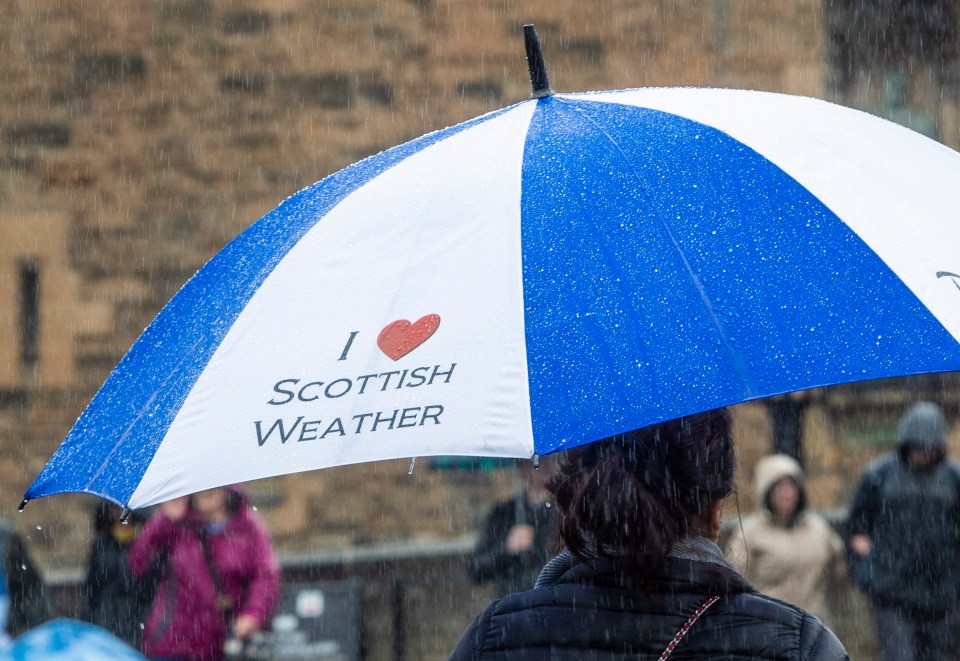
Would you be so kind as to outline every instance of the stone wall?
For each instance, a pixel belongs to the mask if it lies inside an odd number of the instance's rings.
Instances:
[[[158,0],[148,3],[103,4],[89,0],[0,0],[0,303],[0,514],[15,519],[48,569],[82,564],[89,532],[89,497],[59,496],[31,503],[22,515],[14,512],[22,494],[107,374],[153,316],[186,279],[229,240],[293,192],[365,156],[422,134],[526,98],[530,94],[520,26],[537,23],[554,88],[563,91],[663,85],[731,86],[827,97],[830,67],[824,9],[818,0],[615,0],[599,3],[565,0],[476,2],[471,0]],[[388,462],[264,480],[250,486],[283,552],[457,537],[476,528],[488,503],[514,488],[511,470],[481,472],[433,471],[422,461],[411,477],[406,462]],[[834,441],[822,400],[806,416],[814,500],[830,506],[841,503],[853,476],[877,447],[846,454]],[[770,447],[769,419],[762,405],[745,405],[736,410],[745,486],[754,461]],[[24,360],[21,323],[24,267],[38,273],[36,357]],[[749,509],[749,485],[739,505]]]

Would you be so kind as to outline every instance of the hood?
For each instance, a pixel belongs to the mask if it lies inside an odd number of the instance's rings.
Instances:
[[[944,419],[939,407],[931,402],[917,402],[901,418],[898,429],[897,447],[901,449],[908,446],[920,449],[935,450],[945,449],[946,444]]]
[[[801,494],[805,493],[805,488],[803,472],[797,461],[788,455],[778,454],[764,457],[756,465],[754,474],[755,478],[755,495],[757,509],[765,513],[770,514],[767,504],[767,495],[772,486],[783,477],[789,476],[795,481],[800,490]],[[800,509],[803,509],[805,499],[801,495]]]

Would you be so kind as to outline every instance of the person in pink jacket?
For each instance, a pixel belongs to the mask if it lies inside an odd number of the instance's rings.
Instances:
[[[279,596],[279,566],[266,529],[238,486],[211,489],[163,503],[133,544],[129,556],[130,567],[137,576],[158,570],[160,577],[157,593],[145,625],[143,648],[149,658],[191,661],[216,661],[224,657],[224,645],[228,638],[248,639],[266,626],[277,604]]]

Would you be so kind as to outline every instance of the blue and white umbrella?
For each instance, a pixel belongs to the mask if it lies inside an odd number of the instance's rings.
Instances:
[[[91,493],[138,508],[216,485],[359,462],[433,455],[525,457],[547,454],[686,414],[797,390],[859,380],[960,369],[960,154],[923,136],[868,114],[809,98],[729,89],[657,88],[582,94],[550,94],[441,130],[357,163],[292,196],[225,247],[181,289],[123,358],[27,493],[27,500],[63,491]]]
[[[56,618],[25,632],[14,640],[11,648],[0,653],[1,661],[148,661],[145,657],[106,630],[88,623],[66,618]]]

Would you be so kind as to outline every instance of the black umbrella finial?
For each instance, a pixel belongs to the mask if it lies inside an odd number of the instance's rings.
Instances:
[[[553,91],[550,87],[545,64],[536,30],[533,24],[524,24],[524,32],[526,55],[531,81],[532,89],[531,98],[538,99],[553,95]]]

